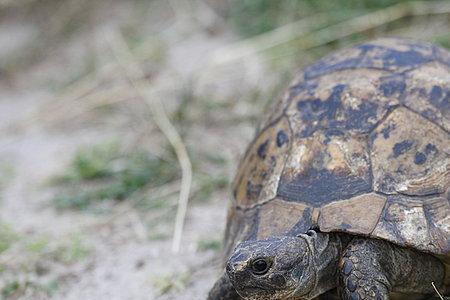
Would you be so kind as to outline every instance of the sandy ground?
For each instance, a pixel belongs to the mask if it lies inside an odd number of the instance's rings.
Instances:
[[[17,242],[0,255],[3,271],[0,271],[0,284],[2,288],[14,281],[22,285],[7,298],[9,299],[204,299],[220,270],[219,263],[220,253],[216,250],[199,251],[197,246],[200,239],[221,240],[225,224],[226,209],[229,201],[227,189],[213,193],[209,201],[189,205],[180,253],[175,254],[170,251],[171,237],[156,241],[147,238],[148,231],[138,211],[125,201],[112,207],[110,214],[97,215],[76,211],[58,211],[50,204],[55,190],[46,184],[51,177],[64,172],[77,149],[113,139],[120,139],[124,144],[136,142],[142,134],[146,136],[144,141],[155,154],[162,150],[158,143],[165,139],[148,118],[139,123],[139,109],[134,107],[138,102],[132,88],[116,73],[102,67],[114,61],[108,40],[103,39],[105,32],[113,32],[134,13],[132,7],[124,1],[114,4],[106,16],[100,13],[95,27],[58,45],[42,60],[0,81],[0,164],[2,175],[0,221],[21,236],[21,242]],[[175,16],[173,10],[166,7],[155,6],[158,18],[149,18],[140,28],[166,50],[164,66],[151,71],[153,64],[146,64],[152,74],[151,87],[170,85],[162,88],[166,107],[169,111],[178,106],[180,89],[188,82],[195,81],[193,93],[213,102],[226,103],[234,99],[227,115],[213,111],[192,123],[185,137],[185,142],[211,152],[217,152],[227,158],[226,172],[231,179],[239,157],[254,133],[252,117],[260,112],[260,108],[252,108],[252,104],[239,99],[243,92],[259,85],[263,72],[258,61],[248,61],[244,64],[209,68],[214,52],[233,40],[233,35],[226,31],[213,35],[209,31],[221,22],[212,15],[200,18],[205,24],[199,23],[195,16]],[[23,247],[23,243],[45,237],[49,245],[67,242],[74,235],[80,236],[89,251],[86,257],[67,263],[60,263],[28,253]],[[33,23],[10,18],[2,21],[0,32],[0,55],[5,58],[25,45],[35,34]],[[102,98],[94,91],[109,92],[100,85],[117,88],[113,113],[107,114],[90,109],[88,105]],[[91,82],[90,73],[77,75],[89,51],[93,51],[98,65],[94,72],[94,89],[82,89]],[[165,291],[160,288],[166,278],[176,283]],[[142,46],[143,57],[154,49],[151,41],[148,46]],[[173,219],[161,226],[172,228]],[[47,286],[44,292],[38,285]],[[105,99],[111,100],[111,95],[105,95]],[[55,281],[56,287],[48,288]],[[208,9],[200,13],[212,13]],[[39,267],[46,271],[36,272]],[[242,120],[234,123],[233,118]]]

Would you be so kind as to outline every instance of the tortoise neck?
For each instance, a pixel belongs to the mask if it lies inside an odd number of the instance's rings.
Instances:
[[[343,250],[348,242],[345,237],[335,233],[317,233],[311,238],[314,256],[313,261],[316,274],[316,284],[313,292],[315,297],[328,291],[336,287],[337,286],[336,281],[338,270],[339,259]]]

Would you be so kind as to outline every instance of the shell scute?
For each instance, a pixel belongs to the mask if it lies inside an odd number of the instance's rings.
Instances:
[[[447,189],[450,181],[450,147],[448,134],[436,125],[404,107],[399,107],[390,114],[376,129],[371,136],[372,142],[371,157],[374,179],[374,190],[390,194],[399,193],[414,195],[426,195],[442,193]]]
[[[435,197],[423,199],[419,198],[414,198],[404,195],[389,195],[385,208],[377,225],[372,234],[372,236],[389,240],[394,241],[398,244],[415,248],[420,250],[437,254],[445,254],[450,252],[449,242],[450,240],[450,208],[449,201],[442,197]]]
[[[450,67],[436,61],[424,65],[406,74],[405,79],[406,85],[405,96],[402,101],[404,105],[431,121],[441,126],[448,132],[450,132]]]
[[[380,78],[379,88],[385,97],[389,97],[396,96],[399,98],[402,96],[406,88],[406,84],[404,75],[400,74],[394,74],[392,75],[384,76]]]
[[[370,192],[372,187],[367,144],[364,137],[358,136],[353,137],[345,136],[327,136],[324,132],[319,132],[308,138],[295,138],[284,169],[282,174],[277,193],[279,197],[288,201],[302,202],[315,207],[340,199],[347,199],[359,194]]]
[[[247,207],[257,203],[269,200],[275,197],[279,180],[291,143],[291,133],[288,121],[286,117],[282,117],[277,121],[259,134],[250,147],[241,163],[241,167],[238,171],[234,185],[234,192],[237,206]]]
[[[260,224],[257,237],[260,239],[264,239],[273,236],[279,236],[294,235],[306,232],[307,230],[311,228],[313,224],[312,215],[313,210],[312,207],[302,203],[287,202],[277,198],[276,198],[262,205],[259,213],[260,217]]]
[[[305,70],[305,79],[310,79],[334,72],[351,69],[360,69],[364,68],[371,69],[377,69],[395,72],[401,72],[413,69],[422,64],[426,63],[435,59],[435,50],[433,45],[423,43],[419,45],[407,40],[402,40],[385,38],[362,44],[332,54],[320,60]]]
[[[436,245],[442,254],[450,253],[450,198],[442,196],[440,197],[436,197],[424,202],[424,209],[425,213],[430,229],[430,234],[433,240],[434,245]]]
[[[227,221],[228,219],[227,226],[225,231],[224,248],[224,257],[227,258],[231,253],[238,243],[247,240],[253,240],[257,238],[257,234],[259,225],[259,215],[257,209],[244,210],[238,209],[235,207],[231,207],[228,212]]]
[[[301,92],[293,98],[286,112],[289,117],[294,132],[301,137],[309,137],[319,130],[327,131],[331,135],[344,134],[366,134],[372,131],[378,122],[391,108],[399,105],[399,96],[404,88],[399,79],[384,71],[362,69],[357,71],[344,71],[323,76],[313,81],[318,85]]]
[[[323,232],[339,231],[367,235],[371,234],[377,224],[386,202],[386,197],[374,193],[370,193],[354,197],[350,199],[331,203],[326,205],[321,208],[318,223],[319,228]]]

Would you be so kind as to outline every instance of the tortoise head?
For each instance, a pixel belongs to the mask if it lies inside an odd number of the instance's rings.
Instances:
[[[315,289],[317,276],[314,259],[314,244],[310,235],[302,234],[297,237],[290,236],[253,241],[245,241],[238,245],[229,259],[226,268],[227,273],[234,287],[240,296],[246,299],[264,299],[268,300],[283,299],[311,299],[314,288]]]

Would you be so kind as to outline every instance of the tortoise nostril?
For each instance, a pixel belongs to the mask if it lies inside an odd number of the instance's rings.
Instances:
[[[229,272],[235,272],[238,268],[239,264],[237,263],[228,262],[226,266],[226,271]]]
[[[227,263],[226,267],[226,271],[229,272],[233,271],[232,270],[232,267],[230,263]]]
[[[226,266],[226,272],[230,274],[234,274],[238,273],[238,272],[243,270],[244,266],[245,265],[241,262],[228,262]]]

